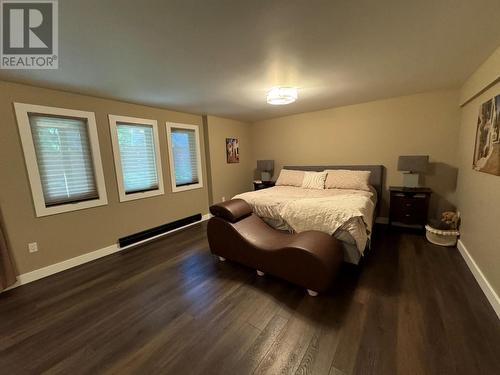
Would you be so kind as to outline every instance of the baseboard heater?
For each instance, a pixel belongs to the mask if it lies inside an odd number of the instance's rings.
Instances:
[[[120,248],[131,245],[173,230],[177,229],[186,225],[201,221],[203,215],[199,214],[197,214],[169,223],[165,224],[149,229],[124,237],[118,239],[119,244]]]

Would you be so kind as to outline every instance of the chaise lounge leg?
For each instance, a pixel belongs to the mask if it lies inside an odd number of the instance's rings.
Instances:
[[[222,262],[226,261],[226,258],[222,257],[223,256],[218,256],[219,260]]]
[[[264,276],[265,274],[265,273],[259,270],[256,270],[258,276]]]
[[[313,297],[317,296],[318,294],[318,292],[308,289],[307,290],[308,294]]]

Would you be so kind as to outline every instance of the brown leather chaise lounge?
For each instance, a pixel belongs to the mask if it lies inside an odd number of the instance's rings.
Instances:
[[[266,273],[276,276],[303,287],[307,289],[309,294],[313,296],[328,289],[337,273],[343,260],[342,250],[338,240],[325,233],[317,231],[310,231],[294,234],[283,232],[270,227],[252,212],[251,206],[241,199],[235,199],[211,206],[210,211],[214,216],[208,221],[207,234],[211,252],[219,257],[221,261],[229,259],[255,269],[258,275],[262,276]]]

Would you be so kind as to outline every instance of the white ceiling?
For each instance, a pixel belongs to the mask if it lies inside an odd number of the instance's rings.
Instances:
[[[326,0],[160,0],[66,0],[59,1],[60,67],[57,71],[0,71],[0,79],[23,82],[195,113],[211,114],[250,121],[437,89],[458,88],[500,43],[499,0]],[[267,105],[265,98],[267,90],[274,85],[299,86],[299,100],[294,104],[278,107]]]

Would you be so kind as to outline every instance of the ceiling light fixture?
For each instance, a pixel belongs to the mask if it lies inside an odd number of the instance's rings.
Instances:
[[[271,88],[267,95],[267,103],[273,105],[284,105],[292,103],[296,101],[298,97],[297,87],[281,87],[278,86]]]

